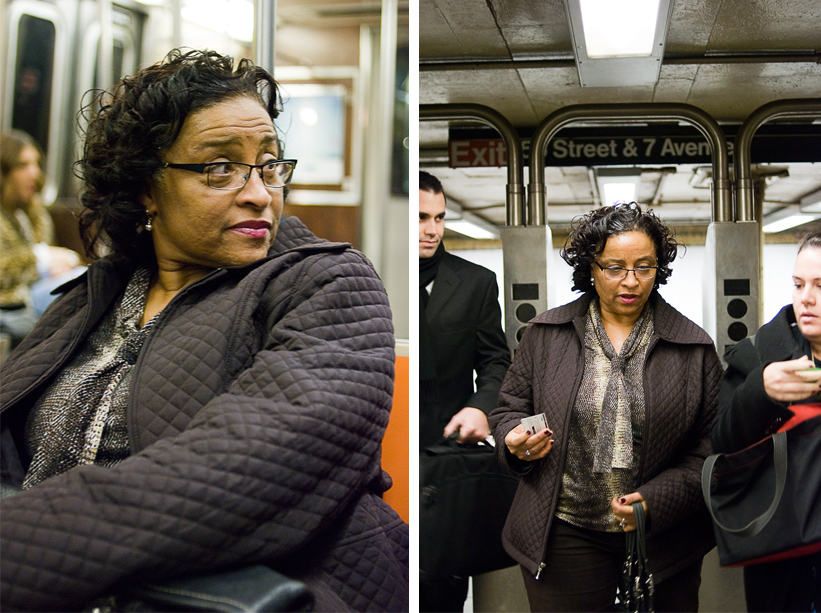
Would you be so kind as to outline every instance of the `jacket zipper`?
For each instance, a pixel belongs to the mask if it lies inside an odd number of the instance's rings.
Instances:
[[[645,363],[643,381],[644,390],[647,391],[647,362],[650,358],[652,352],[658,342],[659,338],[655,333],[651,338],[645,356]],[[642,444],[638,467],[636,476],[637,480],[641,480],[643,473],[646,456],[647,444]],[[649,422],[646,408],[645,410],[644,422],[642,432],[642,438],[646,441],[648,437],[649,427]]]
[[[566,428],[570,421],[575,397],[579,390],[583,376],[584,369],[583,367],[577,370],[576,378],[573,395],[570,400],[570,405],[567,419],[564,425]],[[535,580],[539,580],[541,574],[545,567],[546,567],[545,560],[547,554],[546,550],[547,546],[545,540],[545,547],[541,562],[538,566],[534,578]],[[584,339],[583,332],[573,319],[571,322],[579,338],[582,354],[583,356],[584,348]],[[562,461],[562,469],[563,471],[564,461]]]
[[[128,403],[126,407],[126,420],[127,434],[132,455],[138,452],[138,442],[136,438],[136,428],[132,427],[132,420],[135,415],[133,405],[135,396],[133,386],[138,379],[138,375],[147,354],[147,349],[152,340],[173,315],[177,308],[178,303],[188,294],[198,287],[206,284],[215,278],[221,276],[225,273],[226,268],[216,268],[201,278],[182,289],[161,311],[153,329],[149,333],[134,365],[132,372],[131,388],[128,393]]]

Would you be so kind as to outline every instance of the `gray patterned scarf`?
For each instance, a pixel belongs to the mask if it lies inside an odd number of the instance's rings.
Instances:
[[[602,351],[610,361],[608,380],[604,395],[596,440],[593,473],[610,473],[613,468],[630,468],[633,460],[633,444],[631,420],[631,397],[643,396],[629,393],[628,386],[633,377],[625,377],[625,369],[634,366],[643,368],[644,360],[631,360],[638,350],[646,346],[654,330],[652,306],[648,303],[624,343],[618,356],[603,326],[598,308],[591,308],[592,321],[598,337]]]
[[[129,447],[125,414],[132,369],[156,318],[139,328],[144,309],[151,275],[147,269],[138,269],[133,275],[122,298],[88,338],[81,352],[64,369],[39,400],[29,416],[26,426],[26,439],[33,458],[24,480],[23,489],[27,489],[50,477],[64,472],[77,465],[96,464],[112,466],[129,455]]]

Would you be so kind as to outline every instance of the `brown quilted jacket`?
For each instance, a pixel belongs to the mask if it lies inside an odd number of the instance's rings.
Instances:
[[[655,292],[651,296],[655,310],[655,333],[648,348],[644,381],[646,409],[637,489],[646,500],[649,508],[648,559],[658,582],[696,561],[714,546],[712,526],[701,495],[700,478],[703,461],[711,452],[709,429],[715,413],[722,369],[711,339],[702,329],[675,310]],[[567,436],[573,403],[584,371],[584,318],[592,296],[588,294],[567,305],[542,313],[531,321],[500,391],[500,406],[489,416],[495,439],[500,442],[525,417],[543,411],[554,434],[555,446],[543,460],[527,463],[510,454],[502,443],[496,447],[499,457],[513,471],[523,475],[503,532],[503,543],[509,554],[535,576],[545,556],[549,531],[555,513],[567,449]]]
[[[246,267],[218,269],[178,294],[160,316],[135,365],[127,412],[132,455],[112,469],[85,465],[51,478],[25,492],[0,501],[0,604],[3,610],[72,611],[124,581],[153,580],[265,562],[286,575],[306,580],[316,591],[318,610],[408,610],[408,526],[380,499],[389,482],[380,469],[380,445],[392,403],[393,347],[391,316],[382,284],[366,257],[344,245],[319,240],[294,218],[283,221],[269,257]],[[1,368],[0,403],[5,479],[13,475],[14,452],[26,466],[20,434],[26,415],[54,372],[62,367],[127,283],[131,275],[103,259],[51,306],[32,333]]]

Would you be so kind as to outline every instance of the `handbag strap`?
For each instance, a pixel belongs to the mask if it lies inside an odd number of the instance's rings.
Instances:
[[[757,534],[764,528],[773,516],[779,504],[785,488],[788,461],[787,452],[787,431],[772,435],[773,447],[773,458],[775,469],[775,492],[773,500],[769,508],[762,514],[741,528],[730,528],[722,524],[715,515],[712,504],[711,489],[712,475],[715,463],[722,454],[710,455],[705,462],[702,472],[702,491],[705,502],[715,524],[722,530],[729,533],[747,537]]]
[[[645,516],[642,502],[637,502],[632,504],[633,509],[636,522],[636,546],[639,562],[644,567],[647,558],[646,553],[646,535]]]

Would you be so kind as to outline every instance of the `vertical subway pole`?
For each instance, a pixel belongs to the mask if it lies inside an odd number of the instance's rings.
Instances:
[[[172,8],[172,47],[176,49],[182,45],[182,27],[181,4],[182,0],[172,0],[171,6]]]
[[[112,81],[113,29],[113,21],[111,0],[98,0],[98,16],[101,26],[98,50],[97,76],[97,81],[99,89],[108,89],[113,85]]]
[[[274,75],[275,61],[275,45],[276,11],[277,4],[276,0],[254,0],[254,38],[252,46],[254,63]]]

